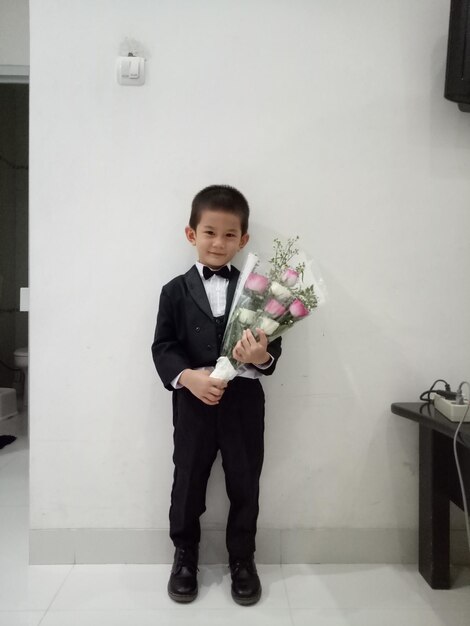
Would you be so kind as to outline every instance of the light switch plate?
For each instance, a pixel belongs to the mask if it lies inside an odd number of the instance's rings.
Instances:
[[[20,288],[20,311],[29,311],[29,288]]]
[[[116,67],[117,79],[119,84],[130,86],[139,86],[145,84],[145,59],[142,57],[126,56],[122,56],[117,58]]]

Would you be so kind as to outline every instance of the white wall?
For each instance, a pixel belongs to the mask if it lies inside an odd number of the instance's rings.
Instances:
[[[288,335],[276,375],[265,383],[268,400],[265,467],[262,482],[259,551],[262,559],[383,559],[416,558],[417,495],[417,426],[390,414],[391,401],[412,401],[439,376],[455,384],[468,377],[470,284],[467,279],[470,177],[470,117],[442,98],[449,4],[440,0],[295,1],[163,0],[32,0],[31,5],[31,541],[33,561],[166,559],[171,556],[166,535],[172,468],[171,397],[157,379],[149,353],[161,285],[191,265],[194,256],[183,235],[193,194],[204,186],[219,181],[238,186],[252,203],[251,250],[268,249],[273,236],[301,234],[303,247],[316,259],[328,289],[328,303]],[[142,88],[122,88],[115,81],[114,61],[126,35],[143,43],[147,60],[147,82]],[[205,524],[219,560],[227,506],[219,464],[210,482]],[[351,552],[335,554],[342,544]]]

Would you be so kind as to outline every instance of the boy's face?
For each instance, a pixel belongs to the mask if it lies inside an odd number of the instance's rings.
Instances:
[[[221,210],[213,209],[204,209],[201,213],[201,218],[195,230],[188,225],[185,230],[188,241],[197,248],[198,256],[200,262],[214,269],[222,267],[231,261],[238,251],[245,246],[249,238],[249,234],[242,235],[240,219],[237,215]]]

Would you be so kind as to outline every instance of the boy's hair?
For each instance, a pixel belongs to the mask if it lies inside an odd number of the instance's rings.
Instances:
[[[220,210],[237,215],[240,219],[242,235],[246,234],[248,230],[249,208],[247,201],[243,195],[235,188],[227,185],[213,185],[205,188],[196,194],[192,202],[191,213],[189,222],[189,226],[195,230],[200,221],[202,211],[206,209],[213,210]]]

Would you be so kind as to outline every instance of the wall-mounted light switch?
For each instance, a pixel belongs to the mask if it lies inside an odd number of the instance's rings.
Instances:
[[[20,288],[20,311],[29,311],[29,288]]]
[[[116,65],[117,71],[117,79],[119,84],[124,85],[135,85],[137,86],[145,84],[145,59],[142,57],[137,57],[129,55],[124,57],[118,57]]]

